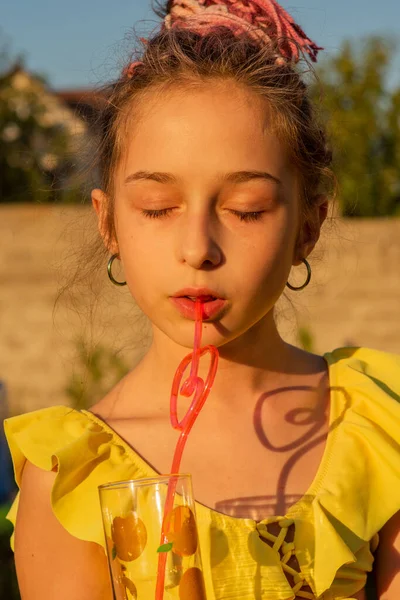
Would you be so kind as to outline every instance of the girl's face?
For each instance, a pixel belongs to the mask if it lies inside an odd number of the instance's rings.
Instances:
[[[181,314],[171,297],[184,288],[209,288],[227,300],[223,309],[204,323],[202,343],[220,346],[258,328],[273,318],[272,309],[285,287],[292,264],[301,258],[296,249],[300,218],[297,179],[284,147],[272,130],[265,103],[257,95],[230,82],[208,85],[201,89],[173,90],[162,96],[154,94],[147,102],[138,122],[133,124],[124,155],[115,177],[115,219],[118,250],[130,291],[140,307],[153,323],[154,331],[188,348],[193,346],[193,320]],[[93,193],[95,207],[99,210],[99,191]]]

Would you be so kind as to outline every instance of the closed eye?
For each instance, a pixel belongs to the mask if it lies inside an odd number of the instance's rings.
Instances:
[[[251,212],[245,212],[230,210],[231,213],[238,217],[240,221],[248,222],[255,221],[259,220],[265,211]],[[171,215],[172,208],[165,208],[167,209],[154,210],[146,209],[142,209],[141,214],[148,218],[152,219],[156,219]]]
[[[250,212],[243,212],[232,210],[230,210],[230,212],[237,216],[240,220],[241,221],[250,222],[259,220],[264,213],[266,211]]]
[[[173,209],[171,208],[165,208],[167,209],[153,210],[147,209],[142,209],[141,214],[148,218],[155,219],[170,215],[170,214]]]

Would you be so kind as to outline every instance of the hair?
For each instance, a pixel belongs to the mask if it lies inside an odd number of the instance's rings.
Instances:
[[[113,184],[115,171],[123,154],[130,125],[134,125],[134,113],[138,118],[141,104],[149,94],[171,90],[203,87],[208,84],[234,81],[239,85],[253,91],[266,101],[275,132],[285,145],[300,182],[302,215],[306,218],[319,193],[326,193],[334,180],[331,168],[332,154],[327,144],[325,133],[317,118],[308,93],[308,88],[293,61],[276,59],[281,55],[282,38],[276,39],[267,44],[258,40],[248,31],[244,30],[239,33],[226,25],[215,25],[203,33],[184,27],[163,28],[147,40],[142,40],[144,48],[130,62],[117,81],[108,86],[105,91],[107,101],[99,117],[98,128],[100,137],[97,158],[102,187],[109,199],[105,224],[109,238],[115,238]],[[174,3],[170,0],[158,13],[161,17],[167,16]]]

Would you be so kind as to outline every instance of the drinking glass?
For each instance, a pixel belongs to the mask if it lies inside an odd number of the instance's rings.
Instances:
[[[115,600],[206,600],[191,479],[190,474],[178,474],[142,479],[110,483],[99,486],[99,491],[109,567]],[[156,585],[162,571],[161,580]]]

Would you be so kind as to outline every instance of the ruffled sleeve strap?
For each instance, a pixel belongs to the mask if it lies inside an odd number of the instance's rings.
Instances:
[[[105,544],[98,493],[98,486],[104,483],[141,477],[140,467],[136,466],[128,457],[124,448],[113,435],[111,431],[88,418],[85,414],[64,406],[54,406],[4,420],[4,427],[13,462],[16,483],[20,488],[23,469],[27,460],[43,470],[57,472],[51,495],[51,501],[54,514],[65,529],[72,535],[82,540],[98,543],[105,549]],[[6,518],[15,525],[19,498],[18,494]],[[11,547],[13,548],[13,535],[11,539]]]
[[[353,492],[347,498],[346,507],[339,519],[361,538],[370,540],[400,508],[400,356],[363,348],[340,350],[337,375],[338,388],[342,387],[349,398],[349,406],[343,421],[341,436],[338,440],[341,445],[336,463],[338,470],[342,464],[347,465],[346,475]]]
[[[376,548],[379,531],[392,516],[400,510],[400,356],[363,348],[346,348],[337,350],[327,356],[333,378],[331,385],[336,398],[340,398],[340,413],[336,422],[335,447],[330,460],[328,473],[312,504],[314,528],[315,558],[315,589],[318,596],[330,588],[335,577],[339,578],[364,581],[366,571],[371,570],[373,558],[370,551]]]

